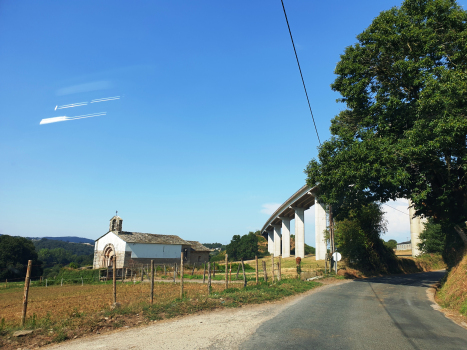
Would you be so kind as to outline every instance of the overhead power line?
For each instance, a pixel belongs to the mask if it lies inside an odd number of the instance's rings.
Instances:
[[[389,205],[384,203],[382,203],[382,204],[391,208],[394,210],[395,210],[409,216],[411,216],[405,212],[404,212]]]
[[[299,61],[292,35],[285,8],[283,0],[281,0],[283,10],[288,28],[295,55],[299,70],[302,82],[306,96],[309,108],[318,140],[320,145],[321,145],[321,143],[318,132],[313,114],[310,103],[305,84],[304,80]]]

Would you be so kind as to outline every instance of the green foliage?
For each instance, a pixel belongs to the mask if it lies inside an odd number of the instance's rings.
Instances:
[[[33,241],[35,247],[38,252],[42,249],[47,249],[51,250],[57,248],[62,248],[67,251],[69,251],[73,255],[88,255],[93,254],[95,248],[91,245],[79,243],[71,243],[63,241],[57,240],[53,240],[42,238],[43,239]]]
[[[320,182],[320,195],[323,201],[334,206],[336,214],[364,204],[379,201],[383,202],[402,197],[411,199],[418,215],[433,217],[441,224],[451,223],[464,227],[467,219],[467,150],[466,146],[467,122],[465,115],[467,103],[467,13],[454,0],[406,0],[400,7],[381,12],[367,29],[357,36],[358,44],[347,47],[335,69],[337,77],[331,88],[341,94],[341,101],[348,107],[332,120],[331,139],[320,146],[318,160],[312,159],[306,169],[308,175],[307,182],[311,187]],[[463,245],[455,230],[449,230],[446,237],[445,256],[454,256]]]
[[[253,259],[259,255],[258,244],[258,232],[251,232],[241,237],[238,235],[234,235],[231,241],[227,246],[226,251],[229,257],[229,260],[236,261],[241,259],[248,260]]]
[[[220,243],[203,243],[204,246],[208,248],[213,249],[219,248],[221,251],[224,250],[225,250],[226,246]]]
[[[443,232],[442,225],[438,223],[435,223],[433,219],[429,219],[425,226],[424,230],[422,232],[419,237],[421,241],[417,247],[424,253],[438,253],[442,254],[444,250],[446,238],[446,232]]]
[[[380,237],[381,233],[385,232],[384,212],[378,204],[369,204],[357,209],[350,210],[347,217],[335,223],[335,239],[337,250],[356,267],[363,270],[374,272],[394,272],[398,269],[397,264],[397,259],[392,249],[388,248]]]
[[[46,266],[61,265],[66,265],[73,262],[78,266],[76,267],[87,265],[93,265],[93,253],[86,255],[77,255],[63,248],[58,248],[50,249],[46,249],[48,248],[39,250],[39,258],[44,262]]]
[[[393,250],[395,250],[397,247],[397,241],[393,239],[391,239],[386,242],[383,243],[389,248]]]
[[[2,235],[0,238],[0,280],[8,279],[11,280],[25,277],[28,263],[28,260],[32,260],[31,274],[31,278],[35,278],[41,276],[42,272],[41,261],[39,261],[38,255],[31,240],[21,237],[15,237],[7,235]]]
[[[311,254],[315,254],[316,251],[315,248],[306,244],[305,245],[305,254],[307,255]]]
[[[305,255],[315,254],[315,248],[306,244],[305,245]],[[291,249],[291,254],[294,255],[295,255],[295,248]]]
[[[64,267],[60,267],[60,265],[56,265],[51,269],[44,269],[44,278],[49,279],[49,285],[60,283],[60,280],[63,278],[66,283],[81,283],[81,279],[83,277],[84,283],[88,283],[98,282],[99,274],[99,270],[89,269],[80,270],[72,269]],[[55,282],[51,281],[54,280]]]
[[[40,260],[43,261],[46,267],[51,267],[55,265],[65,266],[73,262],[76,267],[88,265],[93,265],[93,259],[94,249],[91,245],[76,243],[71,243],[55,240],[51,240],[43,238],[43,239],[34,242],[34,244],[38,253]]]
[[[225,259],[225,251],[222,251],[220,252],[216,255],[211,255],[210,257],[210,261],[213,262],[224,261]]]

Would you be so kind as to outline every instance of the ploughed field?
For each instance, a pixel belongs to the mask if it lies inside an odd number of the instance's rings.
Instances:
[[[27,313],[27,319],[35,318],[39,320],[45,318],[55,321],[68,317],[74,317],[81,314],[91,314],[102,310],[109,309],[113,301],[113,290],[112,283],[107,284],[51,286],[47,287],[32,286],[29,290]],[[23,288],[14,288],[0,289],[0,320],[4,319],[5,325],[15,326],[20,324],[23,302]],[[117,302],[124,306],[133,306],[150,301],[150,284],[148,283],[117,282]],[[179,297],[180,293],[180,283],[155,283],[154,290],[154,303],[167,303]],[[207,297],[207,284],[193,283],[184,283],[184,292],[186,297],[194,299],[203,297]],[[220,284],[212,284],[212,292],[224,290],[224,286]]]

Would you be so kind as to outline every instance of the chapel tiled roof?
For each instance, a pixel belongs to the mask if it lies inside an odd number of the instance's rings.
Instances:
[[[186,245],[190,245],[190,243],[186,241],[175,235],[166,235],[145,233],[135,232],[131,232],[123,231],[121,232],[114,232],[123,240],[128,243],[148,243],[163,244]]]
[[[210,252],[211,250],[203,245],[197,241],[187,241],[195,251],[206,251]]]

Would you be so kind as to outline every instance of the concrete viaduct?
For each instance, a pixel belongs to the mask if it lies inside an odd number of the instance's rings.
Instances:
[[[325,239],[325,231],[328,225],[327,215],[325,205],[319,202],[316,192],[318,185],[312,188],[307,185],[302,187],[281,205],[271,216],[266,222],[261,230],[262,235],[268,240],[268,251],[275,256],[290,257],[290,224],[291,220],[295,219],[295,256],[304,258],[305,254],[305,230],[304,211],[315,205],[315,238],[316,260],[324,260],[327,249],[327,245]],[[414,211],[412,207],[409,210],[410,226],[412,249],[412,255],[416,257],[420,253],[418,249],[419,235],[423,229],[426,219],[414,216]]]

